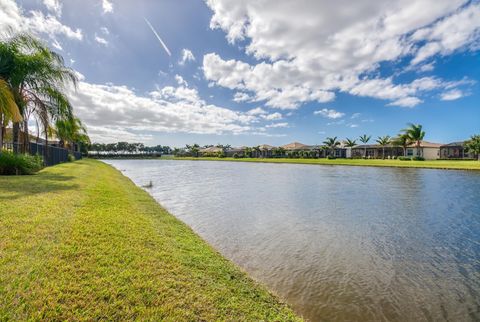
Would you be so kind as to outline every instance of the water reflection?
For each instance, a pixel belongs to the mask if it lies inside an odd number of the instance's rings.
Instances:
[[[152,180],[155,186],[149,192],[168,210],[187,224],[221,252],[286,299],[300,314],[313,321],[348,321],[357,320],[380,321],[467,321],[480,320],[480,174],[475,172],[410,169],[212,162],[140,160],[107,161],[121,170],[140,186]]]

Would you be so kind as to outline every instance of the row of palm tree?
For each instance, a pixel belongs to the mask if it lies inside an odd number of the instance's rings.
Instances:
[[[78,80],[75,72],[64,64],[63,58],[35,38],[27,34],[16,34],[8,37],[0,42],[0,154],[4,138],[5,128],[9,123],[13,123],[12,132],[12,140],[14,152],[28,152],[29,144],[29,121],[33,118],[37,125],[37,138],[42,130],[47,145],[49,136],[55,135],[64,146],[73,146],[74,142],[82,141],[88,144],[89,140],[85,128],[79,119],[74,115],[72,106],[66,94],[70,86],[76,87]],[[22,142],[20,142],[20,130],[24,133]]]

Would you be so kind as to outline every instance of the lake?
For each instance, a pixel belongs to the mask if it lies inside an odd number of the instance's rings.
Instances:
[[[107,160],[140,186],[152,181],[153,187],[147,190],[158,202],[190,227],[219,251],[288,302],[296,312],[313,321],[480,321],[480,172],[414,169],[227,162],[160,160]]]

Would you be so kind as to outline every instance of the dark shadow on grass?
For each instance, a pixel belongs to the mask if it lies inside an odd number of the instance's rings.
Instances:
[[[18,176],[0,176],[0,200],[11,200],[20,199],[23,197],[46,193],[66,191],[76,189],[80,186],[79,185],[70,181],[76,177],[66,175],[54,174],[39,174],[41,175]]]

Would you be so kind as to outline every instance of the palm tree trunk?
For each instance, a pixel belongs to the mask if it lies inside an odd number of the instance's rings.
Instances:
[[[25,118],[24,120],[24,125],[23,123],[24,129],[24,143],[23,152],[25,153],[29,153],[30,151],[29,137],[28,122]]]
[[[48,160],[47,162],[48,158],[48,130],[46,126],[45,129],[45,144],[44,159],[45,157],[44,162],[45,163],[43,164],[48,165]]]
[[[19,151],[19,135],[20,125],[18,122],[14,122],[13,124],[12,133],[12,137],[13,151],[16,155]]]
[[[385,149],[386,148],[382,147],[382,159],[385,159]]]
[[[2,153],[3,147],[4,132],[3,117],[0,113],[0,154]]]

